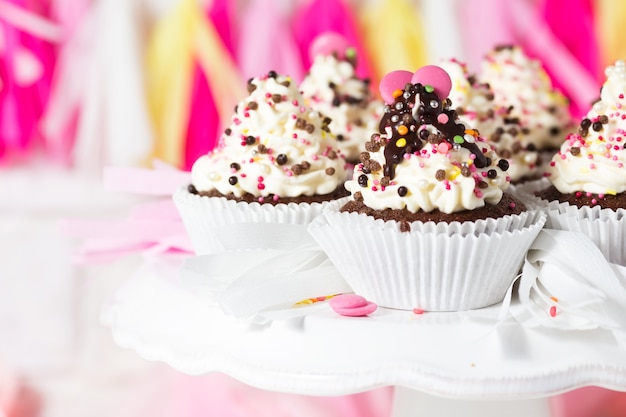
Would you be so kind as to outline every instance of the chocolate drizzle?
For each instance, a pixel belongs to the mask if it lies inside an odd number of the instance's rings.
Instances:
[[[386,134],[387,142],[384,153],[385,157],[384,175],[394,179],[395,173],[395,166],[403,160],[405,153],[413,153],[422,149],[426,141],[447,141],[452,147],[459,146],[466,149],[475,156],[474,163],[479,169],[491,165],[492,160],[484,155],[476,144],[465,139],[466,131],[465,125],[460,122],[456,111],[450,108],[450,100],[440,100],[432,87],[427,85],[409,83],[395,99],[393,104],[385,105],[385,113],[382,118],[379,127],[380,132]],[[430,125],[436,128],[441,134],[429,133],[424,129],[419,128],[425,125]]]

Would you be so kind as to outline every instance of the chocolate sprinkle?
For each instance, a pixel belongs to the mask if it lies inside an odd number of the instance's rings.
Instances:
[[[229,177],[228,181],[230,185],[236,185],[238,182],[238,178],[236,176],[233,176]]]
[[[286,164],[288,159],[286,155],[284,154],[280,154],[276,156],[276,161],[278,165],[282,165]]]

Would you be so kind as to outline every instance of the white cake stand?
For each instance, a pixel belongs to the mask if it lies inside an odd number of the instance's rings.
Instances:
[[[419,315],[406,311],[379,309],[369,317],[351,318],[338,316],[325,303],[316,303],[305,316],[261,324],[226,316],[205,297],[185,290],[178,283],[178,267],[159,260],[146,265],[119,292],[103,314],[104,322],[110,326],[115,340],[120,346],[133,349],[148,360],[162,361],[185,373],[199,374],[217,371],[228,374],[243,382],[262,389],[312,395],[343,395],[391,385],[396,387],[394,417],[424,415],[421,411],[430,410],[429,416],[550,416],[547,397],[587,385],[595,385],[626,392],[626,352],[616,344],[611,334],[603,330],[565,331],[541,328],[527,330],[511,320],[501,322],[497,319],[499,308],[495,307],[464,313],[426,313]]]

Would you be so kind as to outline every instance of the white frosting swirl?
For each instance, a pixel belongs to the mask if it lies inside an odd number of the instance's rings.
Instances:
[[[539,61],[531,59],[518,47],[506,47],[493,50],[486,56],[482,63],[481,82],[489,83],[495,95],[495,102],[499,105],[505,107],[513,106],[511,116],[519,118],[522,126],[529,130],[528,141],[539,149],[554,148],[560,146],[564,137],[571,128],[571,118],[568,108],[568,101],[562,94],[553,88],[551,81]]]
[[[345,176],[345,160],[336,146],[336,142],[327,129],[327,121],[317,112],[305,106],[295,83],[287,76],[266,76],[249,80],[248,86],[249,95],[238,104],[230,126],[221,137],[220,145],[213,151],[199,158],[192,167],[192,183],[198,191],[216,190],[225,195],[232,193],[237,197],[249,194],[259,197],[259,202],[271,195],[275,198],[320,195],[331,193],[341,185]]]
[[[614,65],[608,67],[605,71],[607,79],[602,88],[600,101],[596,102],[581,123],[579,133],[568,135],[560,150],[553,158],[548,171],[549,179],[561,193],[573,193],[578,191],[590,193],[615,195],[626,191],[626,172],[624,168],[626,161],[626,151],[624,147],[626,141],[626,62],[617,60]]]
[[[534,175],[537,171],[538,152],[528,150],[525,144],[528,143],[528,130],[520,126],[519,119],[510,115],[509,109],[496,103],[494,94],[488,83],[478,83],[476,78],[469,73],[465,64],[453,59],[442,61],[441,66],[447,71],[452,80],[452,87],[449,97],[459,114],[459,118],[463,123],[476,129],[491,144],[495,146],[497,154],[509,162],[509,168],[507,173],[513,181]]]
[[[365,142],[377,130],[383,107],[383,103],[373,98],[370,92],[368,83],[356,76],[353,64],[346,60],[340,60],[332,55],[317,55],[307,75],[300,85],[300,89],[307,105],[332,119],[329,126],[331,131],[338,139],[337,145],[348,161],[356,161]]]
[[[359,164],[355,170],[353,180],[346,182],[346,188],[353,194],[359,191],[363,198],[363,203],[369,207],[377,210],[390,209],[406,209],[414,213],[420,211],[430,212],[435,209],[448,213],[475,209],[488,204],[496,204],[501,200],[503,192],[509,185],[509,180],[494,161],[491,166],[478,169],[473,163],[470,152],[466,148],[451,149],[443,153],[437,145],[428,143],[421,150],[413,154],[406,154],[404,158],[395,168],[395,176],[387,186],[381,186],[382,172],[363,174],[363,164]],[[370,152],[370,158],[381,165],[385,165],[384,146],[376,152]],[[496,170],[497,178],[490,179],[486,173],[490,170]],[[495,161],[497,157],[492,149],[485,153]],[[400,196],[399,187],[406,187],[407,195]],[[367,179],[365,188],[360,183],[366,183],[358,178],[365,175]],[[483,142],[485,148],[490,146]]]

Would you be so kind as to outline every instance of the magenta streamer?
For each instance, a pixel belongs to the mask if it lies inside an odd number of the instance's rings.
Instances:
[[[591,0],[544,0],[542,7],[543,18],[551,29],[554,34],[599,83],[603,81],[600,59],[600,51],[594,23],[593,5]]]
[[[0,76],[3,84],[0,93],[0,151],[3,156],[25,156],[32,148],[34,143],[38,136],[37,125],[47,102],[50,91],[51,78],[55,62],[55,53],[53,45],[48,42],[21,30],[0,18],[0,31],[2,31],[3,44],[0,48]],[[43,8],[18,0],[11,0],[10,4],[28,10],[43,10]]]
[[[189,120],[185,144],[184,170],[190,170],[195,160],[215,147],[217,140],[220,123],[219,117],[207,79],[197,62],[194,64],[194,73]]]
[[[230,53],[232,57],[235,57],[237,52],[236,47],[237,43],[236,32],[232,30],[235,26],[235,7],[236,3],[231,0],[212,0],[208,11],[208,15],[211,20],[223,43],[226,48]]]
[[[360,36],[356,24],[356,20],[348,5],[340,0],[311,0],[295,11],[292,24],[294,36],[299,48],[301,58],[305,69],[310,68],[309,48],[314,39],[319,35],[329,31],[338,33],[346,37],[348,43],[357,49],[357,73],[359,77],[368,78],[373,74]]]

